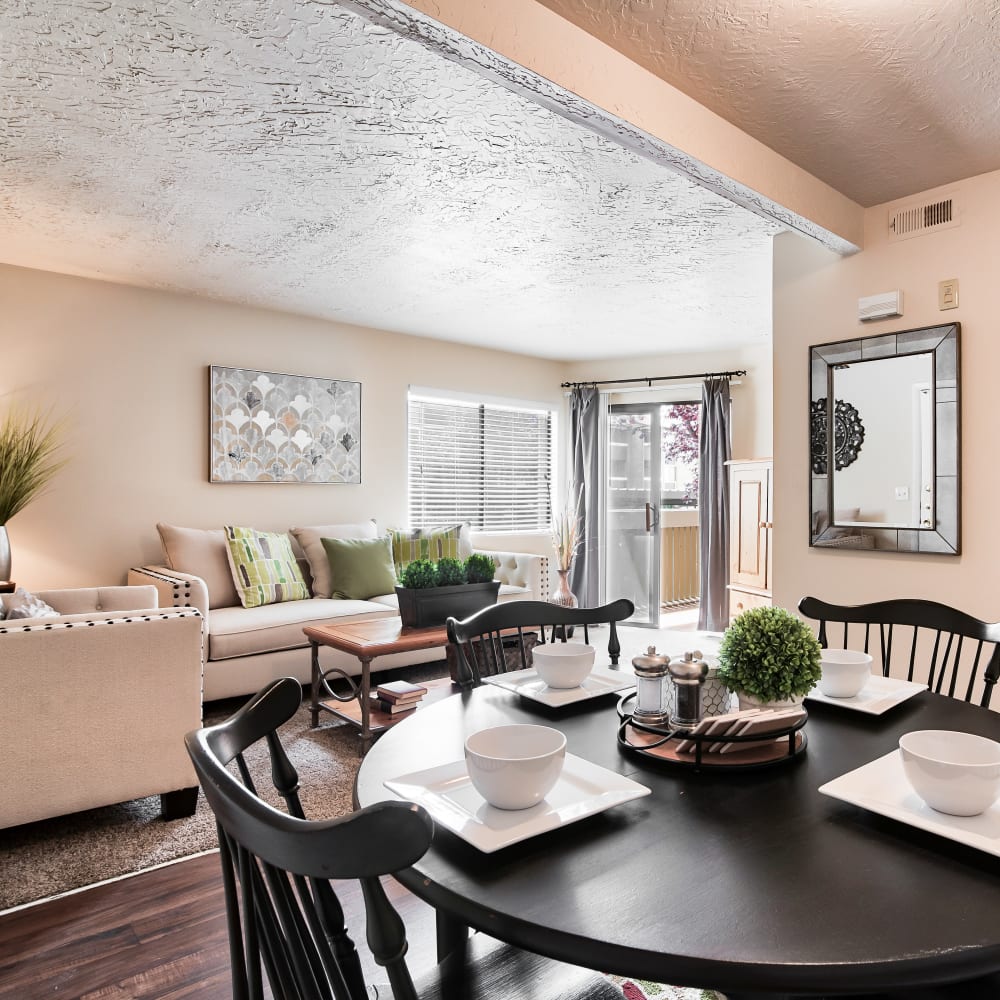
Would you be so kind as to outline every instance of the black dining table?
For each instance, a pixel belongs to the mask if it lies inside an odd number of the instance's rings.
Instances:
[[[1000,717],[991,711],[925,691],[878,717],[808,700],[807,750],[766,768],[723,772],[656,761],[617,745],[617,699],[612,694],[555,710],[489,683],[420,709],[379,739],[361,764],[354,792],[358,806],[398,797],[383,782],[462,759],[465,736],[488,726],[525,722],[553,726],[566,734],[568,752],[648,786],[651,794],[486,854],[439,825],[430,850],[416,865],[395,875],[404,886],[436,909],[440,948],[460,940],[470,927],[517,946],[599,971],[677,985],[718,989],[733,997],[839,996],[959,982],[1000,970],[1000,857],[819,793],[819,786],[896,749],[900,735],[911,730],[954,729],[1000,739]]]

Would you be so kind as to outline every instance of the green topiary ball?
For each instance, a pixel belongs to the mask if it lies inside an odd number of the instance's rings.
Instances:
[[[780,607],[750,608],[738,616],[725,631],[719,650],[719,680],[730,690],[755,697],[765,703],[783,701],[807,694],[817,683],[821,675],[821,647],[810,629],[802,620]]]
[[[436,571],[436,580],[437,586],[454,586],[466,583],[465,569],[461,561],[455,558],[443,557],[437,562]]]
[[[402,587],[414,589],[424,589],[436,586],[437,572],[436,566],[432,561],[425,559],[417,559],[407,564],[402,572],[400,582]]]
[[[464,567],[466,582],[471,583],[484,583],[491,582],[495,576],[497,564],[493,557],[480,553],[474,553],[466,559]]]

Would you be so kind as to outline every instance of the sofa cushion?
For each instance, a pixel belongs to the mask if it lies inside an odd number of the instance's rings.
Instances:
[[[350,539],[322,538],[322,544],[328,558],[333,598],[367,600],[374,596],[392,591],[396,581],[393,565],[391,545],[388,536],[374,539]]]
[[[194,575],[204,580],[208,590],[210,609],[239,605],[240,601],[234,582],[228,555],[228,547],[224,530],[220,528],[210,529],[193,529],[158,523],[156,527],[161,539],[166,565],[173,570]]]
[[[224,528],[228,545],[229,559],[240,602],[246,609],[270,604],[308,599],[309,591],[292,550],[290,537],[283,533],[262,532],[249,528],[228,525]]]
[[[396,613],[393,609],[370,602],[311,598],[307,600],[268,605],[250,609],[241,607],[225,608],[212,613],[209,620],[208,659],[218,660],[304,647],[309,644],[302,630],[305,625],[320,623],[343,624],[393,617]]]
[[[312,595],[318,598],[329,598],[333,595],[328,558],[322,544],[322,538],[377,538],[377,528],[374,519],[364,522],[301,527],[292,527],[290,532],[302,549],[307,559],[312,580]]]

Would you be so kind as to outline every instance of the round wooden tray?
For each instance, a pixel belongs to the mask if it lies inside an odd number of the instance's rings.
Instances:
[[[807,714],[789,727],[758,735],[722,737],[718,735],[706,736],[692,736],[688,731],[634,724],[627,706],[636,694],[632,691],[619,699],[618,710],[619,718],[618,743],[625,749],[651,759],[693,769],[736,770],[769,766],[791,760],[806,750],[807,736],[803,729],[808,718]],[[707,746],[713,744],[728,744],[727,752],[707,752]],[[695,743],[694,749],[682,751],[678,749],[683,740]]]

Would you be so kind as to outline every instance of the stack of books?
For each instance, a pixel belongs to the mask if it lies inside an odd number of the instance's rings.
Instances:
[[[381,684],[377,687],[375,696],[378,708],[382,711],[391,714],[406,712],[415,708],[427,692],[427,688],[421,685],[412,683],[402,680],[397,680]]]

